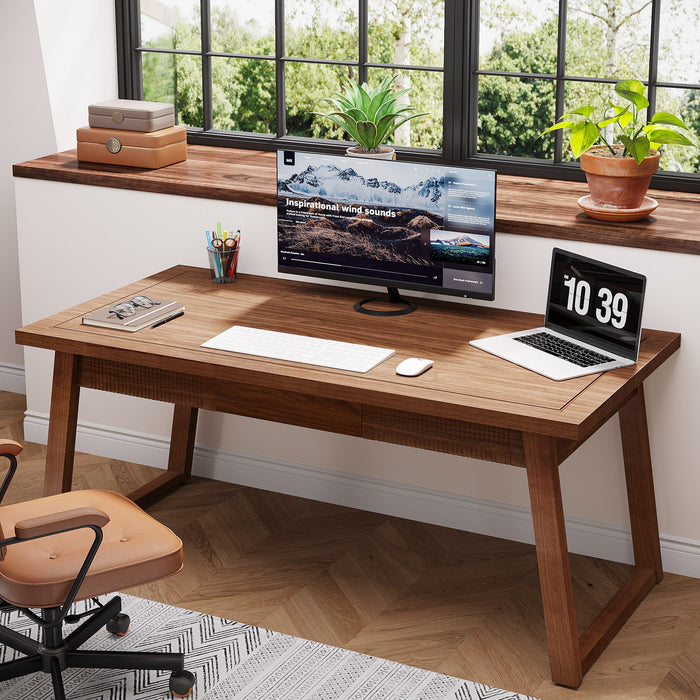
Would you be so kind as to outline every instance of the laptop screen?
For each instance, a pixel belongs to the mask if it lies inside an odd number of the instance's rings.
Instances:
[[[569,252],[555,248],[553,252],[545,326],[551,329],[625,358],[636,361],[638,352],[643,302],[646,279],[644,275],[603,263]]]

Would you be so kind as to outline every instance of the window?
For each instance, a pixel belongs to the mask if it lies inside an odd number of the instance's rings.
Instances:
[[[691,130],[691,137],[700,144],[700,49],[695,38],[700,30],[700,4],[693,0],[139,0],[116,0],[121,97],[174,102],[179,123],[188,126],[190,143],[274,149],[282,145],[337,151],[342,130],[318,113],[325,110],[324,100],[351,78],[376,84],[384,75],[396,76],[396,86],[410,88],[407,98],[416,109],[431,116],[410,121],[393,136],[393,144],[417,159],[467,163],[519,174],[575,178],[582,176],[559,131],[539,139],[537,135],[574,104],[605,105],[617,79],[635,77],[647,84],[651,113],[664,110],[680,115]],[[655,185],[680,189],[697,188],[700,165],[700,150],[667,146]]]

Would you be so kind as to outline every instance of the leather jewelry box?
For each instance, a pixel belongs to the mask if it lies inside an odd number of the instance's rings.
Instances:
[[[88,106],[88,122],[90,127],[97,128],[112,128],[131,131],[150,132],[167,128],[175,125],[174,104],[122,99],[114,99],[104,102]]]
[[[118,165],[155,169],[187,159],[186,128],[180,124],[168,128],[146,133],[113,129],[84,127],[77,129],[77,153],[79,161],[113,164]]]

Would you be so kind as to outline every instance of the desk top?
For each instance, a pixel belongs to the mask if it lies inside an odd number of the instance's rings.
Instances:
[[[631,367],[558,383],[469,346],[469,339],[543,325],[541,315],[501,310],[494,307],[419,299],[416,312],[397,317],[374,317],[355,313],[352,304],[369,294],[360,290],[240,274],[233,285],[212,285],[207,269],[177,266],[17,330],[16,339],[20,344],[226,381],[293,392],[374,407],[550,435],[581,442],[611,416],[642,381],[680,347],[680,334],[644,329],[638,363]],[[201,348],[202,343],[235,324],[393,348],[397,354],[365,374],[356,373]],[[161,326],[132,333],[81,325],[82,316],[139,293],[185,302],[186,315]],[[399,377],[394,369],[401,360],[414,356],[426,356],[436,361],[433,369],[418,377]]]

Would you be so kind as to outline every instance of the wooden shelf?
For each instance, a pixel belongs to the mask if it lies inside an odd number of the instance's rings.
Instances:
[[[577,199],[588,192],[585,183],[498,175],[497,232],[607,244],[700,255],[700,194],[652,190],[648,194],[659,201],[659,207],[654,214],[641,222],[611,223],[592,220],[577,206]],[[75,149],[14,165],[13,175],[20,177],[212,199],[276,206],[275,154],[270,152],[188,145],[188,160],[156,170],[152,170],[79,162]]]

